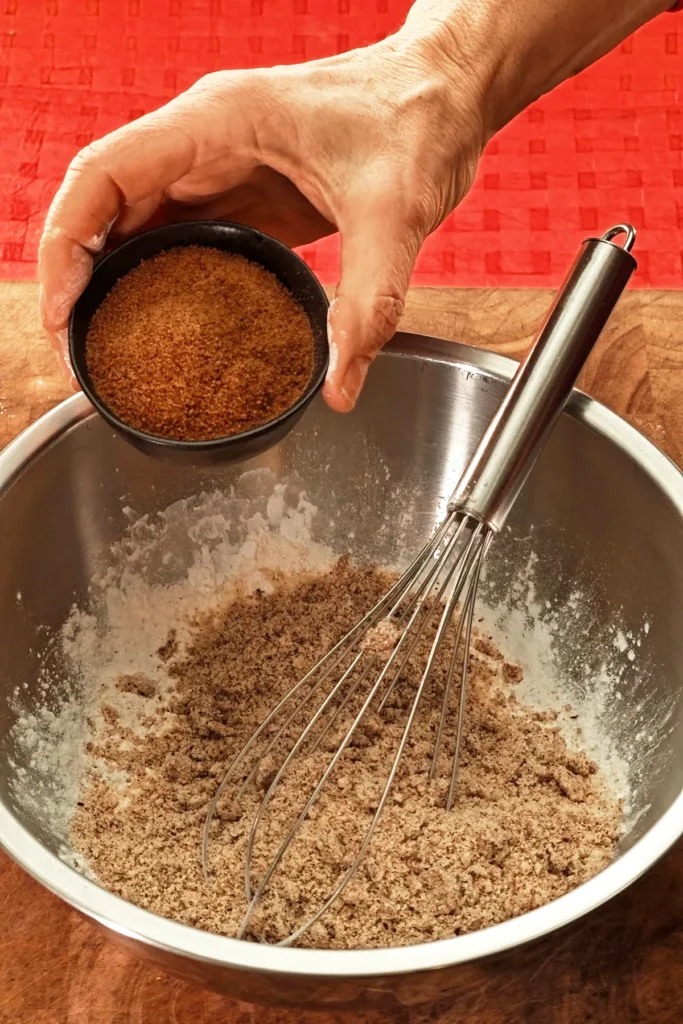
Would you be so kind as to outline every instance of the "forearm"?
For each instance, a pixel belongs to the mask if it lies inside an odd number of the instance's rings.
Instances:
[[[399,35],[432,49],[436,59],[470,70],[477,80],[485,110],[485,132],[490,136],[532,102],[567,78],[577,73],[608,52],[640,26],[672,6],[674,0],[416,0]]]

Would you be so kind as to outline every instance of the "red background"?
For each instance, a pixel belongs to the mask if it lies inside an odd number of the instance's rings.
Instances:
[[[210,70],[302,61],[373,42],[398,27],[409,5],[408,0],[0,0],[0,277],[34,277],[36,249],[45,210],[72,155],[89,141],[157,106]],[[532,286],[557,284],[582,237],[626,218],[640,230],[638,286],[683,287],[683,15],[664,15],[623,44],[620,49],[525,112],[491,143],[482,161],[474,191],[425,246],[414,278],[417,284]],[[305,257],[325,282],[334,282],[338,264],[337,240],[331,238],[304,250]]]

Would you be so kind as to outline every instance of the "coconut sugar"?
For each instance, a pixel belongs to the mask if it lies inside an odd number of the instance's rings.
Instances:
[[[204,246],[184,246],[161,252],[120,278],[95,312],[86,341],[87,366],[100,399],[125,423],[148,434],[177,440],[200,441],[229,436],[263,425],[288,410],[305,391],[313,370],[313,333],[307,315],[288,290],[266,269],[237,255]]]

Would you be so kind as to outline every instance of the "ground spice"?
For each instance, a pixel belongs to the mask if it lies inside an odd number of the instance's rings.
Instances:
[[[239,807],[226,800],[220,806],[211,844],[212,880],[204,882],[200,865],[199,839],[208,800],[231,757],[281,694],[382,595],[391,579],[372,567],[355,568],[344,559],[328,574],[294,578],[271,594],[257,593],[198,621],[190,647],[179,651],[174,636],[159,654],[175,678],[175,692],[167,706],[142,677],[122,677],[120,688],[140,695],[141,717],[149,732],[145,737],[123,724],[114,707],[90,748],[90,767],[71,828],[72,842],[106,888],[160,915],[228,936],[235,933],[245,908],[243,857],[253,814],[273,776],[274,763],[262,764],[256,787]],[[432,940],[483,928],[545,904],[594,876],[612,860],[621,820],[621,805],[606,794],[600,770],[584,753],[568,750],[553,712],[534,712],[514,699],[522,670],[508,662],[487,636],[477,635],[473,645],[464,743],[455,810],[443,809],[451,759],[443,757],[438,777],[430,786],[427,776],[450,655],[447,645],[435,668],[434,687],[427,692],[381,823],[358,874],[333,909],[300,941],[303,945],[338,948],[384,947]],[[373,813],[398,740],[431,637],[425,638],[382,715],[369,714],[275,878],[249,934],[251,938],[277,942],[319,907],[349,863]],[[279,789],[255,850],[255,878],[259,877],[339,738],[330,734],[322,749],[298,761]],[[445,738],[446,751],[453,749],[455,715],[450,715]]]
[[[152,435],[180,440],[205,440],[232,435],[264,424],[290,408],[305,390],[313,369],[313,335],[308,317],[286,288],[266,269],[239,256],[208,247],[190,246],[170,249],[151,258],[119,280],[94,314],[86,343],[86,361],[96,391],[107,406],[126,423]]]

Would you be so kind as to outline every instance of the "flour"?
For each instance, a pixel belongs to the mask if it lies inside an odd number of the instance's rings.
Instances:
[[[144,734],[146,699],[133,689],[124,691],[115,685],[120,676],[142,675],[154,689],[158,703],[166,702],[173,684],[156,653],[173,630],[180,649],[187,642],[194,617],[256,590],[270,594],[284,575],[329,571],[337,554],[313,538],[317,513],[296,476],[280,482],[269,469],[245,472],[229,493],[211,492],[176,502],[158,514],[141,516],[131,507],[129,529],[111,551],[107,568],[92,581],[88,600],[73,610],[52,645],[54,657],[46,658],[40,684],[44,707],[27,709],[22,692],[15,691],[17,762],[11,786],[14,800],[60,843],[63,856],[73,863],[66,837],[83,770],[85,742],[102,725],[102,707],[112,707],[124,725]],[[519,698],[537,709],[565,707],[558,723],[569,745],[586,750],[602,767],[613,795],[624,799],[630,828],[647,809],[637,798],[644,768],[632,748],[637,734],[645,745],[669,727],[673,704],[654,706],[655,695],[634,704],[625,694],[621,680],[651,628],[645,621],[640,632],[617,621],[604,630],[591,632],[591,612],[580,589],[574,587],[562,608],[538,598],[538,558],[533,551],[515,575],[505,597],[484,585],[476,616],[501,649],[525,671]],[[408,518],[404,517],[399,534],[413,532]]]
[[[482,601],[477,605],[477,617],[506,655],[521,666],[525,675],[517,694],[534,708],[564,708],[557,723],[568,745],[584,749],[601,767],[612,793],[624,802],[624,836],[628,836],[651,807],[641,794],[649,788],[654,771],[666,769],[663,760],[656,766],[648,753],[672,726],[676,698],[665,700],[650,686],[645,697],[635,702],[624,679],[632,676],[635,662],[642,680],[647,672],[638,658],[650,631],[650,621],[644,620],[640,628],[627,628],[616,613],[602,628],[597,626],[598,617],[587,595],[575,589],[561,605],[538,599],[538,577],[542,567],[533,550],[517,571],[504,599],[496,600],[497,592],[484,581]]]
[[[65,841],[83,770],[85,745],[89,736],[101,727],[103,706],[114,708],[123,722],[140,733],[145,730],[142,712],[147,702],[142,696],[116,688],[120,676],[142,674],[154,684],[160,701],[167,699],[172,683],[155,653],[173,630],[181,646],[187,638],[193,618],[236,596],[260,590],[270,594],[279,575],[328,570],[335,560],[332,551],[310,540],[310,527],[316,511],[298,486],[277,482],[269,470],[242,476],[239,495],[214,492],[178,501],[157,516],[136,517],[123,538],[112,548],[109,568],[92,581],[87,607],[74,607],[53,645],[59,650],[58,667],[44,668],[39,686],[46,705],[37,711],[25,711],[21,691],[15,691],[14,704],[18,717],[13,733],[22,756],[11,784],[15,801],[26,809],[62,844],[62,855],[71,859]]]

